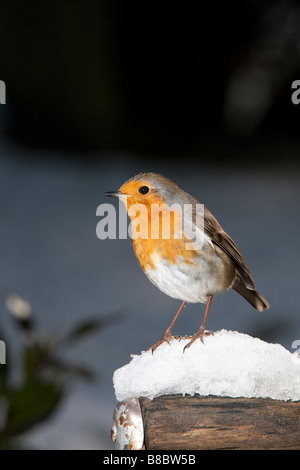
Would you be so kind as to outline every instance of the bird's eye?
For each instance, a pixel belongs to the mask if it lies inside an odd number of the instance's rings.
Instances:
[[[141,186],[139,189],[140,194],[144,195],[148,193],[149,191],[149,187],[145,186]]]

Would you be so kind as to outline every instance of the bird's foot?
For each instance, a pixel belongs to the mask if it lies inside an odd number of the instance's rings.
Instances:
[[[203,344],[205,344],[204,341],[203,337],[206,336],[213,335],[215,334],[211,331],[206,331],[202,328],[200,328],[196,334],[192,336],[184,336],[183,339],[192,339],[184,346],[183,351],[184,353],[186,349],[187,349],[199,338]]]
[[[180,339],[180,336],[174,336],[170,334],[172,333],[166,332],[165,332],[162,338],[155,343],[147,349],[147,351],[152,350],[152,354],[159,346],[165,342],[169,343],[170,345],[170,341],[173,339]]]

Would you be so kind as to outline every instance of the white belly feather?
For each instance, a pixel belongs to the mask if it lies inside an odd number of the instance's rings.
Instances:
[[[146,273],[151,282],[163,292],[171,297],[184,301],[192,303],[205,303],[209,295],[214,295],[222,292],[229,288],[233,279],[234,267],[232,270],[232,281],[225,280],[224,271],[225,266],[223,260],[212,250],[211,254],[206,254],[204,257],[198,256],[192,264],[185,263],[182,259],[178,258],[175,264],[172,264],[153,253],[151,256],[155,269],[147,268]]]

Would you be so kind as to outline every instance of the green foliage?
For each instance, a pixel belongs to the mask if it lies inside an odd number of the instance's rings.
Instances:
[[[19,437],[35,425],[47,419],[54,413],[66,394],[67,388],[72,378],[77,377],[90,380],[94,375],[89,369],[77,364],[71,364],[62,359],[59,354],[65,348],[71,346],[91,333],[103,326],[103,321],[90,319],[81,323],[72,328],[71,332],[62,339],[58,340],[52,336],[39,337],[34,326],[34,317],[32,309],[28,309],[28,302],[17,294],[13,293],[7,298],[6,305],[8,309],[13,316],[19,329],[20,339],[17,362],[20,362],[21,374],[17,384],[11,380],[11,357],[7,358],[5,365],[0,365],[0,449],[11,449],[20,447]],[[0,324],[0,338],[5,339]],[[11,350],[5,338],[7,352]]]

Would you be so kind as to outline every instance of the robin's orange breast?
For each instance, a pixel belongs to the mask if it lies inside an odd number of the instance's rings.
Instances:
[[[138,239],[136,240],[132,240],[134,250],[140,265],[145,272],[148,268],[153,269],[157,269],[154,260],[157,257],[173,265],[180,260],[184,260],[185,263],[190,264],[197,256],[197,252],[185,249],[186,243],[184,240],[166,240],[162,239],[156,240],[147,239],[149,240]]]
[[[166,261],[171,264],[175,264],[179,260],[185,260],[186,263],[191,263],[196,257],[198,253],[194,250],[187,250],[186,246],[189,241],[182,230],[182,212],[171,210],[163,203],[156,203],[144,206],[146,210],[141,210],[135,218],[131,217],[133,230],[135,235],[132,240],[134,250],[140,265],[145,272],[149,269],[157,269],[153,260],[159,258]],[[129,209],[129,216],[131,212],[132,205]]]

